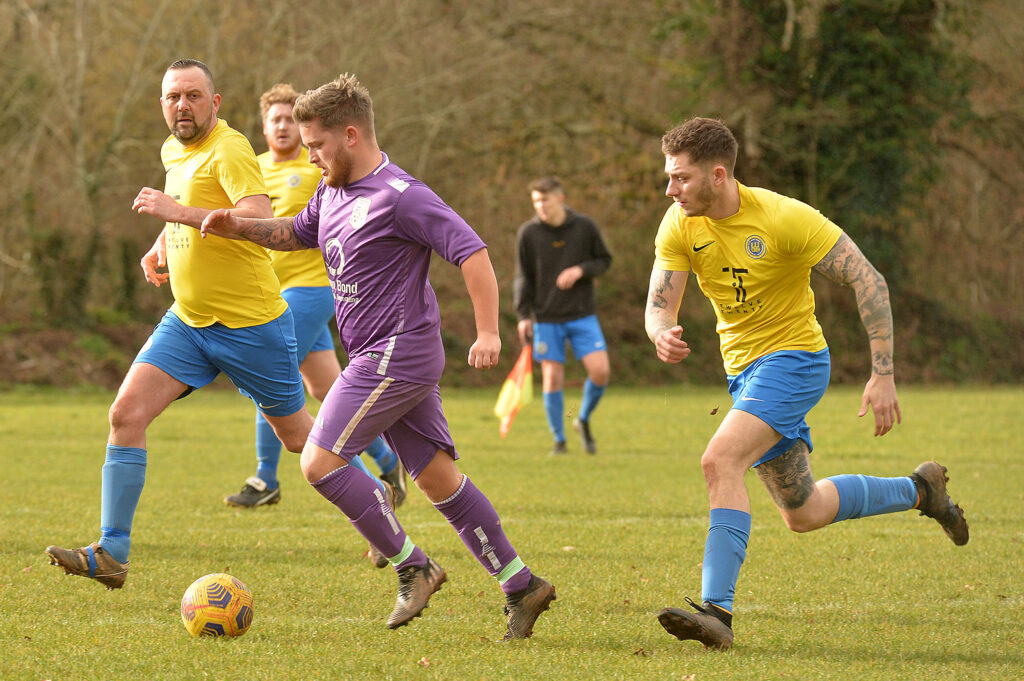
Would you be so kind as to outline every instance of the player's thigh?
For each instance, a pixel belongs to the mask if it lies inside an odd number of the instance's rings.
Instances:
[[[548,359],[541,360],[542,388],[543,392],[554,392],[562,390],[564,383],[564,363]]]
[[[453,461],[459,459],[444,411],[438,386],[428,386],[429,390],[424,393],[421,399],[409,408],[384,431],[384,436],[412,478],[418,482],[418,477],[433,462],[439,451],[445,454]],[[439,489],[447,484],[440,480],[434,487]],[[453,465],[447,469],[458,471]]]
[[[603,333],[596,315],[591,315],[564,323],[566,335],[572,349],[573,355],[582,361],[587,357],[598,352],[603,352],[605,356],[605,361],[607,365],[607,346]],[[600,360],[594,359],[595,365]]]
[[[308,353],[300,366],[300,370],[308,392],[318,400],[322,402],[340,373],[341,368],[336,354],[333,348]]]
[[[434,386],[411,383],[381,376],[350,365],[341,372],[320,407],[309,437],[314,444],[332,453],[347,462],[360,453],[426,396]]]
[[[329,326],[334,317],[334,300],[330,287],[292,287],[282,291],[282,296],[288,304],[292,317],[296,342],[296,352],[298,364],[302,365],[309,353],[335,348]]]
[[[830,373],[830,361],[828,349],[819,352],[783,351],[770,354],[758,359],[738,376],[730,378],[730,392],[733,398],[733,410],[752,414],[771,426],[781,436],[778,442],[763,452],[754,465],[758,465],[784,453],[799,439],[806,443],[809,452],[813,447],[805,415],[819,402],[828,385]]]
[[[214,380],[220,371],[206,351],[209,327],[194,328],[185,324],[169,309],[135,358],[134,363],[154,366],[185,386],[178,396],[184,397],[193,390],[201,388]]]
[[[582,357],[581,362],[591,381],[597,385],[602,386],[608,383],[610,376],[610,364],[607,351],[601,350],[596,350]]]
[[[109,419],[112,426],[116,428],[131,423],[147,425],[167,408],[169,404],[188,391],[188,386],[154,365],[143,362],[136,362],[129,369],[109,410]]]
[[[274,430],[278,438],[289,451],[298,453],[302,451],[306,443],[313,424],[313,418],[304,407],[300,407],[296,412],[283,416],[273,416],[263,413],[264,417]]]
[[[781,436],[768,424],[759,417],[735,408],[728,412],[709,442],[702,458],[702,465],[707,473],[716,471],[744,471],[754,465],[759,458],[779,441]]]
[[[236,329],[230,329],[219,324],[212,327],[207,353],[220,370],[226,374],[242,394],[253,400],[264,415],[274,417],[291,416],[304,407],[305,394],[296,358],[296,344],[290,310],[286,310],[280,317],[264,324]]]

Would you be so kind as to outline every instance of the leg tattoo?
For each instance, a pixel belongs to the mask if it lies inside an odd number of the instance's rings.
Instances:
[[[795,510],[804,505],[811,496],[815,488],[815,481],[810,469],[809,451],[805,443],[798,439],[785,453],[756,467],[756,471],[778,507],[783,510]]]

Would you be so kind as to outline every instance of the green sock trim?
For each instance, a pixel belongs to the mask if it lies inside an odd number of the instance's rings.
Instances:
[[[516,574],[526,567],[524,562],[516,555],[516,558],[503,568],[496,578],[500,585],[504,584]]]
[[[409,557],[415,548],[415,545],[407,535],[401,551],[396,556],[387,558],[392,565],[397,566]]]

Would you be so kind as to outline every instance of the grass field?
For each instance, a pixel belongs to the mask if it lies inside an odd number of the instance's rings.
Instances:
[[[150,428],[147,482],[135,520],[131,572],[123,590],[112,592],[46,564],[46,545],[80,546],[98,537],[101,466],[110,393],[19,390],[0,394],[0,449],[4,484],[0,512],[0,679],[696,679],[1000,679],[1024,679],[1024,484],[1024,389],[902,389],[903,425],[884,438],[872,438],[870,423],[855,418],[860,390],[834,387],[810,416],[816,447],[812,462],[819,477],[846,472],[887,476],[907,474],[922,460],[933,458],[950,467],[950,491],[966,510],[973,536],[966,547],[955,547],[933,521],[911,513],[851,521],[801,536],[787,531],[755,475],[747,476],[753,500],[753,532],[736,597],[736,648],[726,653],[706,653],[697,643],[676,641],[659,627],[654,613],[700,595],[700,565],[708,517],[698,457],[729,404],[724,389],[678,387],[610,390],[593,422],[601,453],[589,458],[570,437],[570,456],[552,459],[540,401],[525,408],[504,441],[490,412],[496,391],[447,391],[446,407],[466,473],[489,495],[522,558],[558,588],[558,598],[528,641],[496,643],[504,631],[501,592],[424,497],[414,490],[398,514],[413,538],[446,568],[450,579],[420,620],[393,632],[383,626],[394,601],[396,579],[392,570],[375,570],[362,555],[366,547],[347,521],[301,479],[295,454],[282,457],[282,504],[252,511],[234,510],[221,503],[253,470],[251,405],[233,391],[203,391],[174,405]],[[200,574],[228,571],[247,583],[257,602],[250,632],[238,640],[192,639],[177,615],[182,592]]]

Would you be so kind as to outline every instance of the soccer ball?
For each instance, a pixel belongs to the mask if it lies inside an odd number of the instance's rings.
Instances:
[[[254,602],[251,593],[241,581],[230,575],[221,572],[200,577],[187,588],[181,601],[181,615],[185,628],[194,636],[241,636],[248,630],[253,620],[254,610]]]

